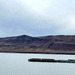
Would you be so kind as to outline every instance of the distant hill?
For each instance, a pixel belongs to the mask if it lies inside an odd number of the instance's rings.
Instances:
[[[25,35],[20,35],[22,36],[18,36],[10,37],[0,38],[0,52],[13,52],[28,53],[58,53],[65,54],[63,53],[70,54],[75,54],[75,36],[70,35],[66,36],[65,35],[51,36],[47,36],[33,37]]]

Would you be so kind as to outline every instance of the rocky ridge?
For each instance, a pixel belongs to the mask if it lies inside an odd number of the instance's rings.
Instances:
[[[20,35],[22,36],[18,36],[10,37],[0,38],[0,52],[13,52],[28,53],[63,53],[63,54],[65,53],[70,54],[68,53],[75,54],[75,36],[69,35],[62,35],[52,36],[54,35],[48,36],[34,37],[29,36],[25,35]]]

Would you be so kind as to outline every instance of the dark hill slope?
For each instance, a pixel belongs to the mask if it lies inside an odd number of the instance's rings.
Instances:
[[[0,38],[0,51],[2,52],[6,52],[4,51],[9,52],[30,52],[45,53],[70,53],[74,54],[75,52],[75,36],[66,36],[62,35],[56,36],[49,36],[37,37],[33,37],[25,35],[21,35],[23,36],[8,37],[4,38]]]

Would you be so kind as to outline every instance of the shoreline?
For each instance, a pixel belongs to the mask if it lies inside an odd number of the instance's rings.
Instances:
[[[0,53],[19,53],[23,54],[21,53],[26,54],[51,54],[64,55],[75,55],[75,53],[54,53],[42,52],[20,52],[8,51],[0,51]]]

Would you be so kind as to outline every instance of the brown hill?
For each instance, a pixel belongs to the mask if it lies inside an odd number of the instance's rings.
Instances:
[[[0,52],[24,52],[31,53],[29,52],[34,53],[68,53],[75,54],[75,36],[70,36],[72,35],[68,36],[61,35],[55,36],[49,36],[37,37],[33,37],[25,35],[21,35],[23,36],[8,37],[4,38],[0,38]]]

